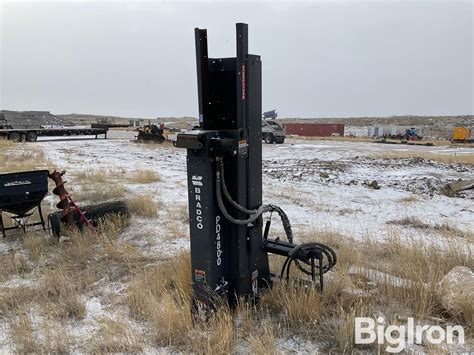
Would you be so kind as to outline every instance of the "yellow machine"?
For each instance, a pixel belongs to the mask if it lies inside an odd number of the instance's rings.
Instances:
[[[452,138],[455,141],[466,141],[470,139],[471,131],[471,129],[470,128],[462,127],[455,127],[453,131]]]

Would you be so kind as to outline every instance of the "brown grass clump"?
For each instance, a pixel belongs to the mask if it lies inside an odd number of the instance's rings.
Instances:
[[[127,325],[121,322],[106,318],[103,318],[98,320],[99,329],[91,340],[88,351],[95,353],[135,353],[143,351],[143,340],[138,333],[128,328]]]
[[[42,351],[41,345],[38,341],[34,333],[30,318],[26,315],[20,315],[17,319],[11,322],[9,329],[9,334],[15,346],[15,351],[19,353],[37,353]]]
[[[136,195],[132,197],[128,200],[128,206],[131,213],[135,214],[140,216],[149,218],[156,217],[158,213],[158,209],[163,205],[158,201],[154,200],[148,195],[143,195]]]
[[[21,254],[13,251],[6,254],[0,255],[0,282],[8,278],[13,275],[20,275],[30,272],[30,267],[27,258]]]
[[[463,237],[469,239],[474,239],[474,233],[469,230],[464,230],[459,228],[455,225],[453,223],[445,222],[438,224],[429,224],[422,221],[418,218],[413,216],[408,216],[397,220],[393,220],[386,222],[387,224],[404,226],[409,227],[416,229],[423,229],[438,232],[444,236],[448,237],[455,236]]]
[[[181,295],[182,299],[191,298],[191,288],[190,257],[188,252],[182,252],[175,256],[172,260],[156,265],[151,266],[133,277],[128,290],[128,305],[133,316],[140,319],[146,319],[149,315],[149,310],[155,306],[155,304],[150,306],[149,302],[160,298],[165,293],[169,291],[171,292],[177,290]]]
[[[44,313],[54,317],[64,319],[72,317],[79,318],[79,319],[84,317],[86,313],[84,302],[80,300],[79,294],[81,281],[79,280],[77,274],[72,275],[61,269],[44,270],[44,275],[38,292],[41,299],[40,304],[44,311]]]
[[[82,171],[74,173],[75,178],[77,178],[81,183],[86,184],[104,184],[108,182],[107,170],[102,170],[97,169],[93,170],[90,170]]]
[[[285,323],[291,328],[306,331],[310,331],[311,324],[316,321],[321,317],[324,305],[321,299],[321,294],[314,288],[306,289],[304,286],[292,283],[288,284],[285,282],[279,282],[274,284],[270,290],[263,296],[262,302],[262,306],[267,307],[274,312],[281,312]]]
[[[193,327],[193,322],[191,316],[191,286],[190,259],[188,253],[181,253],[171,260],[148,268],[133,277],[128,290],[128,304],[133,317],[147,321],[153,330],[154,340],[161,345],[182,345],[186,343],[186,335]]]
[[[254,354],[262,355],[271,354],[278,354],[275,343],[278,332],[274,329],[274,325],[267,321],[260,325],[257,333],[250,334],[249,338],[249,343],[251,351]]]
[[[375,317],[376,313],[373,301],[360,299],[362,300],[355,300],[349,307],[339,307],[332,311],[324,320],[323,324],[327,323],[329,327],[321,329],[321,334],[323,338],[327,338],[334,342],[333,348],[336,348],[341,354],[349,354],[353,353],[355,349],[362,350],[366,350],[377,347],[377,344],[372,344],[363,346],[355,344],[355,317]]]
[[[11,146],[15,143],[9,140],[4,138],[0,138],[0,147],[2,148]]]
[[[171,345],[177,345],[185,341],[185,336],[192,328],[192,322],[190,306],[191,302],[186,293],[180,290],[175,290],[172,292],[164,292],[158,300],[150,300],[147,305],[148,311],[150,312],[149,321],[151,326],[154,331],[154,340],[159,344],[164,346]]]
[[[195,324],[190,336],[186,337],[186,351],[199,354],[229,354],[231,351],[231,347],[234,335],[233,330],[232,315],[228,308],[220,308],[213,314],[207,322],[199,322]]]
[[[399,202],[406,203],[406,204],[418,202],[419,200],[417,196],[413,194],[412,195],[400,198],[401,199],[398,199]]]
[[[117,216],[107,218],[101,221],[97,229],[85,229],[81,231],[75,230],[70,232],[70,241],[60,246],[60,252],[56,257],[56,263],[61,264],[76,275],[80,290],[87,290],[100,279],[106,279],[109,281],[115,281],[125,277],[135,268],[139,268],[153,260],[152,258],[144,256],[137,248],[125,242],[118,240],[121,228],[127,225],[128,221],[128,216]]]
[[[25,248],[29,253],[31,257],[34,261],[38,261],[44,253],[46,248],[46,241],[43,235],[36,234],[32,235],[33,234],[29,234],[24,237],[23,241],[23,245]]]
[[[189,252],[179,254],[173,259],[150,268],[134,276],[128,290],[128,305],[133,316],[147,322],[152,331],[153,339],[156,343],[162,346],[171,346],[182,351],[197,353],[229,353],[233,334],[232,317],[228,308],[220,306],[208,321],[195,319],[193,323],[191,312],[191,277]]]
[[[34,301],[36,294],[36,290],[32,288],[28,287],[6,287],[4,288],[0,288],[0,315],[4,316],[8,314],[14,314],[18,312],[24,306]]]
[[[141,170],[137,171],[134,171],[129,178],[129,181],[133,183],[140,184],[146,184],[160,181],[161,179],[160,177],[155,171],[151,170]]]
[[[82,171],[77,171],[72,174],[76,180],[82,184],[93,184],[91,185],[107,184],[111,182],[111,180],[118,179],[122,177],[126,172],[124,169],[89,169]]]
[[[41,328],[41,341],[38,335],[34,331],[32,322],[28,315],[22,313],[21,315],[11,320],[9,326],[9,336],[12,341],[15,352],[24,354],[29,353],[42,353],[46,354],[59,353],[68,353],[71,340],[65,329],[52,325],[50,325],[48,321],[43,321],[40,326]]]
[[[109,185],[111,184],[104,185],[97,183],[93,184],[87,184],[83,185],[79,191],[75,191],[70,194],[76,201],[94,201],[94,203],[120,199],[124,197],[126,190],[124,186],[119,184]]]
[[[46,159],[43,150],[38,147],[33,147],[29,146],[27,152],[21,149],[17,149],[16,145],[7,144],[0,147],[0,173],[7,173],[32,170],[50,169],[54,169],[54,164]]]
[[[411,227],[417,229],[426,229],[430,228],[430,225],[423,222],[416,217],[410,216],[412,217],[405,217],[401,219],[388,221],[387,224],[391,224],[405,226]]]

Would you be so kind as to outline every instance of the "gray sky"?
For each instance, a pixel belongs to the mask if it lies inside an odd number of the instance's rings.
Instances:
[[[408,114],[424,115],[473,114],[473,1],[376,1],[256,2],[157,3],[147,2],[1,3],[1,49],[0,108],[16,110],[49,110],[55,113],[89,113],[144,117],[197,115],[197,94],[193,27],[207,28],[210,57],[235,57],[235,22],[249,23],[250,52],[263,56],[263,110],[278,109],[281,116],[298,117],[384,116]]]

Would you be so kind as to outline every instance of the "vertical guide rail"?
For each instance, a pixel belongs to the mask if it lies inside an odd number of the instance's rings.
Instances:
[[[237,127],[248,127],[246,107],[247,105],[247,84],[246,61],[248,53],[248,25],[243,23],[236,23],[236,50],[237,54],[236,61],[236,68],[237,78],[236,82],[237,88]]]
[[[207,30],[203,29],[195,28],[195,35],[196,57],[197,74],[198,92],[199,114],[199,124],[201,129],[204,128],[205,106],[204,102],[208,102],[207,93],[208,93],[207,86],[208,57],[207,34]]]

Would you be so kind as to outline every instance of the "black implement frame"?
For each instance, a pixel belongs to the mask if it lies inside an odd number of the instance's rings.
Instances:
[[[248,26],[238,22],[236,29],[237,55],[233,58],[208,58],[207,33],[205,29],[195,29],[199,108],[199,129],[178,134],[175,146],[187,149],[187,164],[192,273],[195,310],[208,309],[218,297],[226,295],[231,306],[236,304],[239,296],[256,299],[260,290],[270,285],[272,276],[269,269],[268,252],[288,257],[281,272],[289,274],[290,267],[293,262],[315,281],[316,269],[320,274],[319,282],[322,288],[322,274],[332,266],[332,254],[324,252],[322,244],[316,246],[308,244],[294,245],[289,219],[280,207],[272,205],[262,205],[262,65],[260,56],[248,54]],[[268,239],[269,221],[262,236],[262,213],[277,212],[282,220],[289,242]],[[299,261],[311,266],[311,271],[304,270]],[[325,255],[329,265],[322,266]]]

